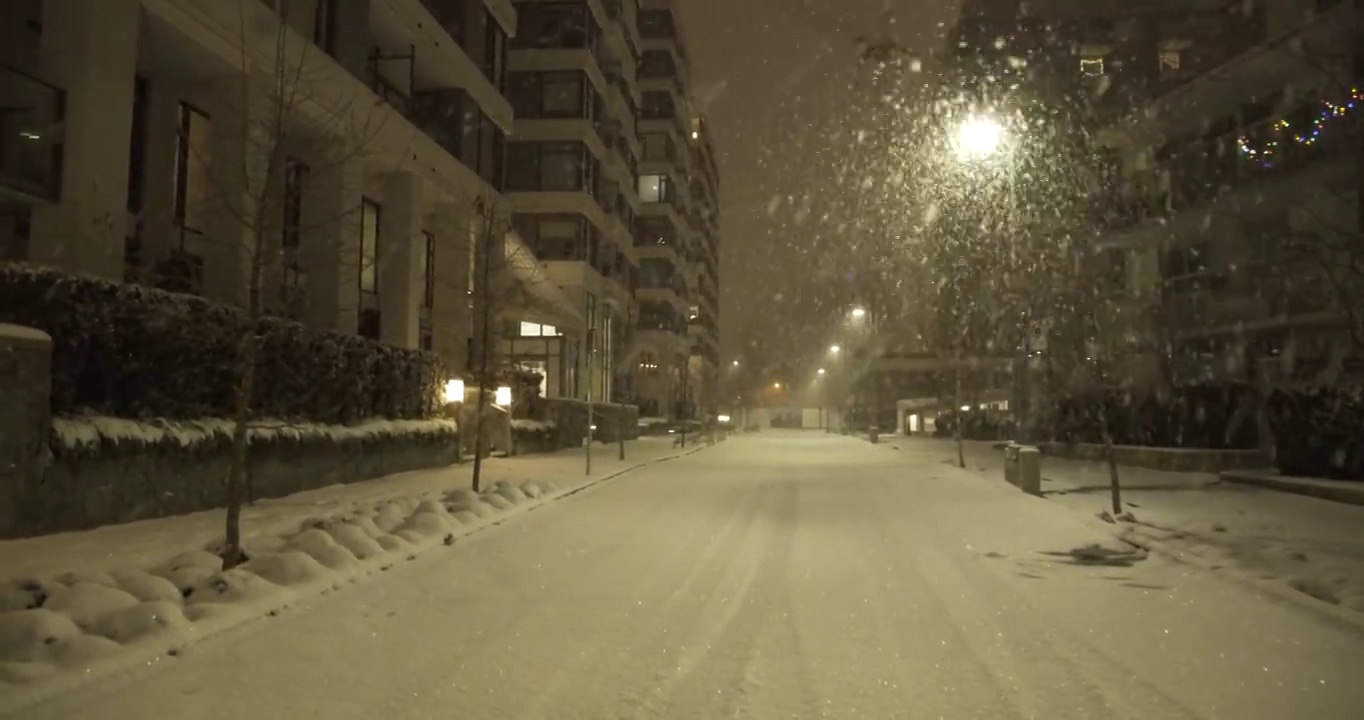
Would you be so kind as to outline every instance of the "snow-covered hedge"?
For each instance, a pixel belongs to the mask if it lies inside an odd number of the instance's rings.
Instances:
[[[135,418],[231,417],[237,351],[247,332],[256,332],[260,344],[252,406],[259,415],[344,425],[370,417],[415,419],[434,416],[446,374],[436,354],[391,346],[350,335],[321,331],[281,318],[261,318],[252,329],[242,310],[195,297],[15,263],[0,263],[0,322],[39,328],[53,337],[52,410],[55,416],[88,410],[104,416]]]
[[[1270,420],[1276,447],[1276,461],[1281,472],[1289,475],[1364,481],[1364,386],[1350,382],[1339,382],[1332,386],[1282,388],[1273,392],[1269,400]]]
[[[164,445],[185,448],[208,444],[230,443],[233,430],[232,421],[214,418],[178,421],[159,419],[139,421],[90,415],[54,418],[52,422],[52,443],[56,451],[87,452],[107,447],[130,446],[145,448]],[[339,443],[355,441],[382,440],[417,436],[454,437],[459,429],[454,420],[398,420],[372,419],[352,425],[298,424],[275,420],[253,420],[248,429],[248,443],[288,440],[302,441],[325,440]]]

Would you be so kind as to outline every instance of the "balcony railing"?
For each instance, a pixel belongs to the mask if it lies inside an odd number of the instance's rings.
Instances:
[[[0,184],[30,196],[55,201],[60,197],[64,144],[65,96],[64,91],[11,67],[0,65]]]

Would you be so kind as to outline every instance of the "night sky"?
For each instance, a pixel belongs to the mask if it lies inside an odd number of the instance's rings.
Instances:
[[[858,123],[856,103],[868,91],[858,72],[856,38],[893,39],[919,52],[941,47],[945,27],[955,19],[957,0],[679,0],[693,74],[694,95],[714,134],[722,181],[722,231],[721,300],[723,347],[726,358],[757,353],[768,357],[752,358],[767,365],[777,358],[804,355],[821,346],[832,321],[848,301],[847,274],[829,266],[827,248],[839,242],[837,226],[820,209],[802,215],[800,207],[812,202],[836,208],[847,203],[835,178],[838,159],[847,153],[838,135]],[[834,289],[841,274],[844,288]]]

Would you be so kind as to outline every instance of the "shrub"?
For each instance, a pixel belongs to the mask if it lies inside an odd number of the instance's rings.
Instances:
[[[1364,437],[1360,430],[1364,425],[1364,387],[1343,383],[1336,386],[1317,386],[1275,390],[1269,400],[1270,423],[1275,439],[1277,465],[1281,472],[1289,475],[1356,480],[1364,480]]]
[[[345,425],[365,418],[418,419],[435,414],[445,373],[438,355],[396,347],[349,335],[313,329],[283,318],[261,317],[253,328],[242,310],[196,297],[20,264],[0,263],[0,321],[39,328],[53,336],[52,411],[60,415],[86,410],[113,417],[185,419],[232,416],[236,359],[242,338],[251,330],[260,339],[252,406],[255,416]]]
[[[1254,401],[1248,386],[1226,383],[1183,387],[1176,389],[1168,400],[1161,402],[1152,396],[1132,397],[1116,392],[1096,393],[1062,399],[1055,407],[1055,439],[1065,442],[1090,443],[1101,442],[1099,417],[1102,409],[1114,444],[1154,447],[1222,449],[1252,449],[1256,447],[1258,435],[1254,412],[1245,412]]]

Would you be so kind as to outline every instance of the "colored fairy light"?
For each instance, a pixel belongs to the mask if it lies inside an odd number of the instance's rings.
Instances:
[[[1297,144],[1311,146],[1321,138],[1323,131],[1330,127],[1334,121],[1347,116],[1354,111],[1357,102],[1364,99],[1364,94],[1356,87],[1351,89],[1348,96],[1343,102],[1321,101],[1323,109],[1310,121],[1310,126],[1295,132],[1290,127],[1290,123],[1284,118],[1277,119],[1268,126],[1276,136],[1288,135]],[[1257,140],[1244,135],[1237,138],[1237,148],[1241,155],[1255,160],[1263,167],[1272,166],[1273,158],[1280,146],[1279,138],[1271,138]]]

